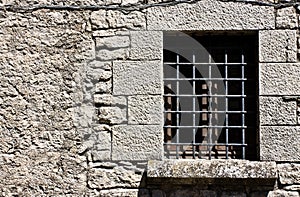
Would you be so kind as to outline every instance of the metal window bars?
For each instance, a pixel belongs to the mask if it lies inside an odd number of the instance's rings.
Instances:
[[[248,65],[245,61],[245,55],[242,47],[238,51],[229,55],[239,56],[232,59],[239,59],[239,62],[228,62],[230,46],[224,46],[215,56],[209,54],[207,62],[197,61],[197,54],[193,48],[189,52],[191,56],[191,63],[182,57],[179,53],[164,51],[164,83],[165,89],[164,93],[165,109],[164,142],[166,158],[197,158],[202,159],[225,158],[246,159],[247,137],[255,137],[255,121],[248,121],[246,119],[254,120],[256,115],[255,109],[255,105],[247,105],[247,102],[255,103],[255,95],[251,94],[246,94],[246,88],[255,88],[255,82],[253,74],[247,75],[245,72]],[[210,46],[210,52],[216,49],[212,46]],[[215,57],[218,61],[213,61]],[[245,134],[250,131],[250,135]]]

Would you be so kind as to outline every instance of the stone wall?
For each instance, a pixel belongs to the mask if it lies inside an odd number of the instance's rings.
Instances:
[[[2,0],[0,4],[0,138],[0,196],[180,196],[299,196],[300,186],[300,142],[300,112],[299,89],[300,77],[299,50],[300,46],[298,30],[299,26],[298,3],[293,1],[259,0],[247,2],[205,0],[197,1],[151,1],[127,0],[87,1],[34,1]],[[189,185],[162,185],[147,179],[147,161],[152,160],[163,160],[162,105],[162,59],[163,39],[162,35],[164,30],[254,30],[259,31],[260,123],[260,160],[265,161],[275,161],[278,178],[271,187],[252,190],[247,187],[227,184]]]

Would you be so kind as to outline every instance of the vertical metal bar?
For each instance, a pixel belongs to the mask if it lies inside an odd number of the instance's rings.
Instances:
[[[196,100],[195,96],[193,96],[193,143],[192,147],[193,153],[193,158],[195,158],[196,157],[195,152],[195,145],[196,141],[195,137],[196,133],[196,127],[195,129],[196,123],[196,113],[195,115],[196,108],[195,110],[196,106],[195,106],[196,104]],[[196,88],[195,79],[196,77],[195,74],[196,76],[195,72],[196,74],[195,67],[195,55],[193,50],[193,58],[192,56],[193,60],[193,95],[197,95],[196,94]]]
[[[208,87],[208,91],[209,105],[208,110],[209,116],[208,133],[209,137],[208,141],[209,147],[209,159],[211,159],[212,140],[212,96],[211,98],[212,89],[211,72],[211,56],[209,53],[209,74],[208,79],[209,77],[208,84],[209,82]]]
[[[244,80],[245,79],[244,72],[244,55],[242,51],[242,111],[244,112],[245,110],[245,98],[244,96],[245,94],[244,87],[245,89],[244,85],[245,87]],[[244,129],[245,123],[245,114],[246,113],[242,113],[242,159],[245,159],[245,127]]]
[[[176,124],[177,128],[176,129],[176,157],[178,160],[179,156],[179,135],[180,129],[178,128],[179,124],[179,101],[180,103],[179,96],[179,79],[178,81],[179,77],[179,56],[177,52],[176,59],[177,64],[176,67],[176,79],[177,77],[176,86],[176,96],[177,94],[176,101]]]
[[[228,79],[227,81],[228,75],[228,64],[227,66],[228,60],[227,53],[225,50],[225,116],[226,132],[226,159],[228,159],[228,131],[228,103]]]

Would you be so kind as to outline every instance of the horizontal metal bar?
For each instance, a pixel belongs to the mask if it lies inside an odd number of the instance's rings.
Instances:
[[[183,146],[246,146],[249,144],[235,143],[227,143],[229,144],[223,143],[164,143],[164,145],[168,145]]]
[[[241,78],[165,78],[162,80],[167,81],[246,81],[253,80],[255,79]]]
[[[198,95],[182,94],[165,94],[162,96],[167,97],[226,97],[231,98],[229,97],[236,98],[243,98],[241,97],[246,98],[246,97],[248,98],[252,98],[255,96],[243,95],[219,95],[221,94],[215,95],[210,95],[204,94]]]
[[[219,63],[204,63],[206,62],[200,63],[201,62],[197,63],[183,62],[178,63],[174,62],[165,62],[162,64],[167,65],[226,65],[230,66],[233,65],[231,66],[242,65],[247,65],[247,63],[222,63],[223,62]]]
[[[175,126],[167,125],[169,126],[164,126],[164,128],[234,128],[241,129],[252,128],[254,127],[242,126],[225,126],[213,125],[207,126],[209,125],[195,126]]]
[[[248,113],[254,113],[254,111],[164,111],[164,113],[205,113],[209,114],[220,113],[245,113],[243,114]]]

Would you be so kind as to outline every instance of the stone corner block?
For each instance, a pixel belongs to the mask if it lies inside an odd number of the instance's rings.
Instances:
[[[260,97],[259,102],[259,109],[260,125],[297,125],[296,110],[296,101],[292,101],[286,102],[288,101],[283,101],[283,97]]]
[[[127,112],[126,108],[124,109],[122,109],[118,107],[100,107],[99,109],[99,113],[98,118],[99,116],[99,121],[102,123],[113,124],[117,124],[126,123],[127,121]]]
[[[163,113],[163,101],[161,96],[132,96],[128,98],[128,124],[155,124],[162,125],[163,119],[162,115]]]
[[[288,7],[282,8],[277,10],[276,21],[276,28],[282,28],[289,29],[293,29],[298,27],[298,22],[296,10],[295,8],[291,6],[292,7]]]
[[[163,153],[163,128],[159,125],[120,125],[112,127],[112,131],[113,136],[112,141],[112,160],[143,160],[158,159],[158,160],[162,159]]]
[[[266,29],[275,29],[275,13],[273,7],[261,6],[232,2],[227,2],[211,0],[203,0],[195,3],[187,4],[182,4],[171,6],[165,6],[149,8],[147,11],[147,28],[150,30],[243,30]]]
[[[259,61],[262,62],[296,62],[297,60],[297,45],[296,30],[264,30],[259,32]]]
[[[282,164],[278,164],[277,166],[279,174],[279,180],[281,184],[286,185],[290,185],[295,184],[299,185],[300,183],[300,164],[298,163],[284,163]]]
[[[260,126],[260,159],[268,161],[299,161],[300,155],[300,145],[299,141],[300,137],[300,126]]]
[[[259,67],[260,67],[260,71],[259,75],[260,77],[259,82],[260,80],[260,85],[259,92],[260,90],[260,95],[299,95],[300,91],[300,86],[298,85],[300,80],[300,64],[296,63],[261,63]]]
[[[115,61],[113,64],[113,95],[123,95],[146,94],[162,94],[162,61],[149,61],[145,62],[139,61]]]
[[[162,59],[163,49],[163,32],[161,31],[132,31],[130,32],[131,36],[131,46],[130,50],[129,59],[138,60],[139,60],[143,59],[148,60]]]

